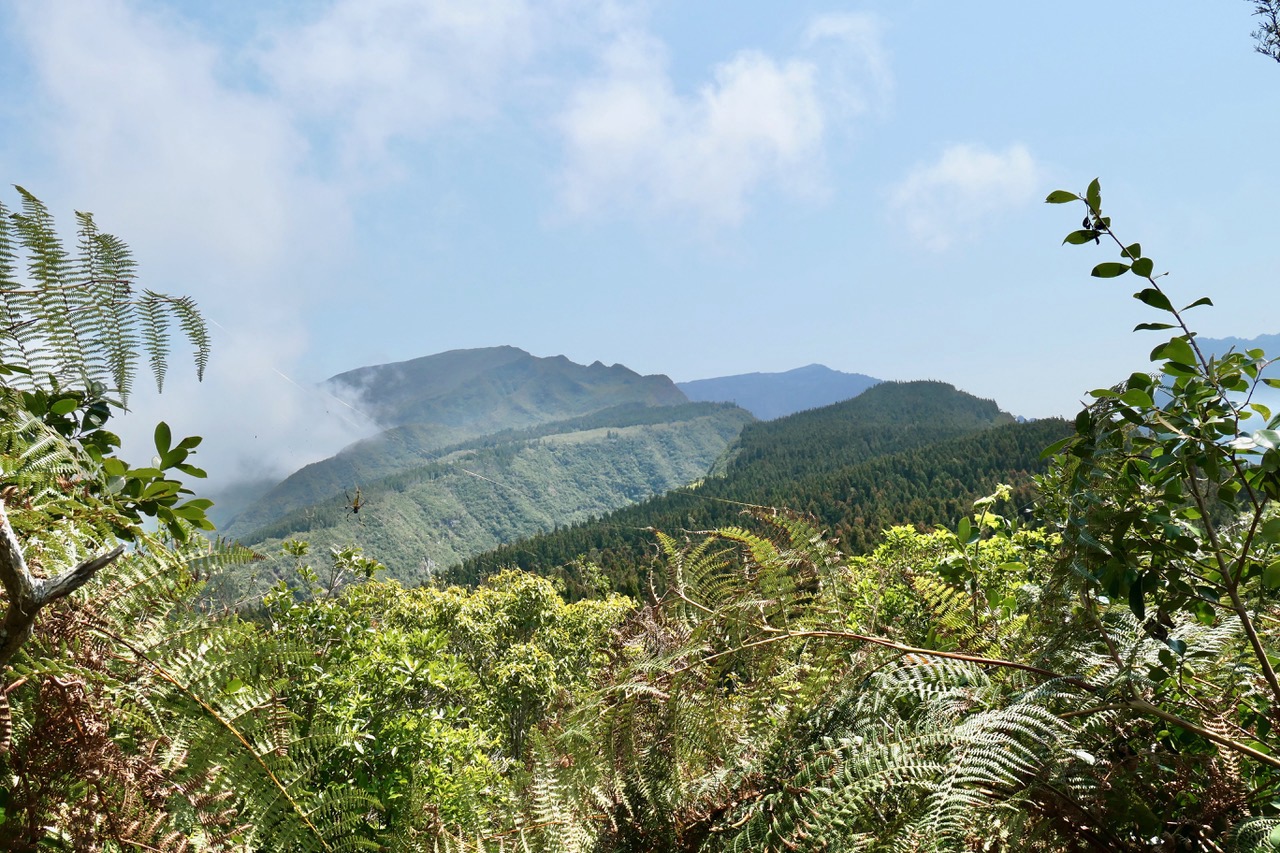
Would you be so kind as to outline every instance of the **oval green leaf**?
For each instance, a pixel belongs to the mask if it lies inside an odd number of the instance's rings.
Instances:
[[[172,441],[171,432],[169,427],[166,422],[161,421],[156,426],[154,435],[155,445],[159,455],[163,457],[170,449]]]
[[[1152,307],[1166,311],[1173,312],[1172,305],[1166,296],[1156,288],[1147,288],[1134,294],[1134,298]]]
[[[77,408],[78,402],[75,398],[63,398],[54,402],[49,406],[49,410],[52,414],[59,415],[66,415],[73,411]]]
[[[1117,262],[1106,262],[1096,265],[1090,274],[1094,277],[1103,278],[1110,278],[1122,275],[1130,269],[1129,265]]]
[[[1085,230],[1077,230],[1072,232],[1065,237],[1063,241],[1064,244],[1081,245],[1098,239],[1098,232],[1090,229]]]
[[[1100,181],[1096,177],[1089,185],[1086,194],[1086,200],[1090,208],[1097,214],[1100,210],[1101,199],[1100,194]]]
[[[1194,365],[1196,361],[1194,351],[1184,338],[1178,337],[1154,349],[1150,357],[1152,361],[1165,359],[1185,365]]]

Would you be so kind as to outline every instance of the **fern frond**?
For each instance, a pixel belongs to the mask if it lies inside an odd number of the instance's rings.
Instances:
[[[14,214],[0,204],[0,363],[29,372],[24,384],[35,388],[75,390],[100,400],[109,391],[126,407],[132,390],[137,360],[144,349],[158,387],[162,388],[168,365],[170,322],[175,321],[193,347],[197,376],[202,379],[211,353],[208,330],[193,300],[147,291],[138,296],[134,291],[136,264],[124,242],[99,230],[92,214],[77,212],[77,243],[74,257],[67,251],[45,204],[19,186],[23,212]]]
[[[126,245],[114,236],[100,232],[91,213],[76,212],[79,223],[79,278],[88,296],[89,314],[85,322],[94,348],[90,366],[102,372],[92,378],[114,389],[123,401],[131,395],[139,342],[135,329],[132,296],[136,265]]]

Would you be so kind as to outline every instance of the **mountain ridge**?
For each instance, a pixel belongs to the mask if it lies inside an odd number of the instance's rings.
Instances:
[[[941,382],[885,382],[850,400],[771,421],[758,421],[743,428],[717,478],[624,507],[600,518],[509,544],[465,560],[447,573],[448,580],[469,585],[508,565],[543,573],[560,573],[574,594],[591,594],[588,586],[570,570],[579,556],[596,563],[618,590],[643,597],[653,579],[645,575],[653,550],[653,528],[670,533],[742,525],[744,506],[779,507],[812,514],[856,552],[874,540],[884,523],[951,524],[958,511],[1002,482],[1010,482],[1021,497],[1029,490],[1031,474],[1044,468],[1041,449],[1070,430],[1066,422],[1054,418],[1022,425],[993,401],[981,399]]]
[[[675,383],[691,400],[733,402],[750,411],[760,420],[771,420],[809,409],[818,408],[850,399],[882,381],[863,374],[841,372],[816,363],[786,371],[775,373],[757,372],[702,379]]]

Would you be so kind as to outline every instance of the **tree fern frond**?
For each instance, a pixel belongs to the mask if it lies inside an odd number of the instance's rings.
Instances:
[[[125,401],[131,394],[139,343],[136,330],[132,295],[136,265],[126,245],[114,236],[100,232],[91,214],[77,211],[80,228],[79,250],[80,282],[89,298],[89,314],[85,322],[94,347],[94,356],[91,366],[104,372],[94,378],[115,391]]]
[[[146,291],[140,295],[134,293],[136,265],[125,243],[99,230],[92,214],[77,212],[77,245],[74,257],[66,250],[47,207],[32,194],[18,186],[23,212],[14,214],[0,205],[0,362],[29,372],[28,387],[78,390],[98,399],[111,392],[125,406],[132,391],[136,361],[144,350],[158,386],[162,388],[167,371],[171,321],[175,321],[193,347],[197,376],[202,378],[209,362],[210,346],[209,332],[192,299]]]
[[[23,213],[12,216],[22,243],[28,254],[27,273],[37,286],[37,303],[40,313],[41,348],[45,355],[31,365],[32,369],[58,377],[80,379],[69,372],[82,368],[88,348],[73,320],[84,310],[84,295],[76,290],[72,262],[54,227],[53,220],[45,205],[23,188],[17,187],[22,199]]]
[[[143,344],[149,355],[149,364],[158,388],[162,390],[167,368],[167,357],[170,345],[168,328],[167,303],[164,298],[148,290],[144,292],[139,304],[139,311],[141,319]]]

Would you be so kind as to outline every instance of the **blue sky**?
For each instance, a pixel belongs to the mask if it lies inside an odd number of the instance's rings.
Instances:
[[[1026,416],[1072,414],[1087,390],[1126,377],[1157,341],[1128,331],[1147,318],[1128,281],[1091,281],[1088,270],[1111,253],[1059,245],[1082,212],[1040,203],[1052,188],[1080,189],[1100,175],[1106,206],[1126,241],[1141,241],[1174,294],[1218,303],[1196,319],[1204,334],[1249,336],[1280,331],[1277,138],[1280,127],[1280,65],[1252,52],[1250,3],[827,2],[506,0],[342,0],[327,2],[17,1],[0,6],[0,177],[36,192],[65,224],[82,208],[135,248],[145,286],[194,295],[217,326],[213,367],[203,387],[178,377],[162,399],[139,398],[139,422],[165,417],[181,430],[209,435],[207,455],[249,472],[287,469],[335,449],[365,428],[304,387],[338,371],[457,348],[508,344],[585,363],[600,360],[682,380],[819,363],[888,379],[941,378]]]

